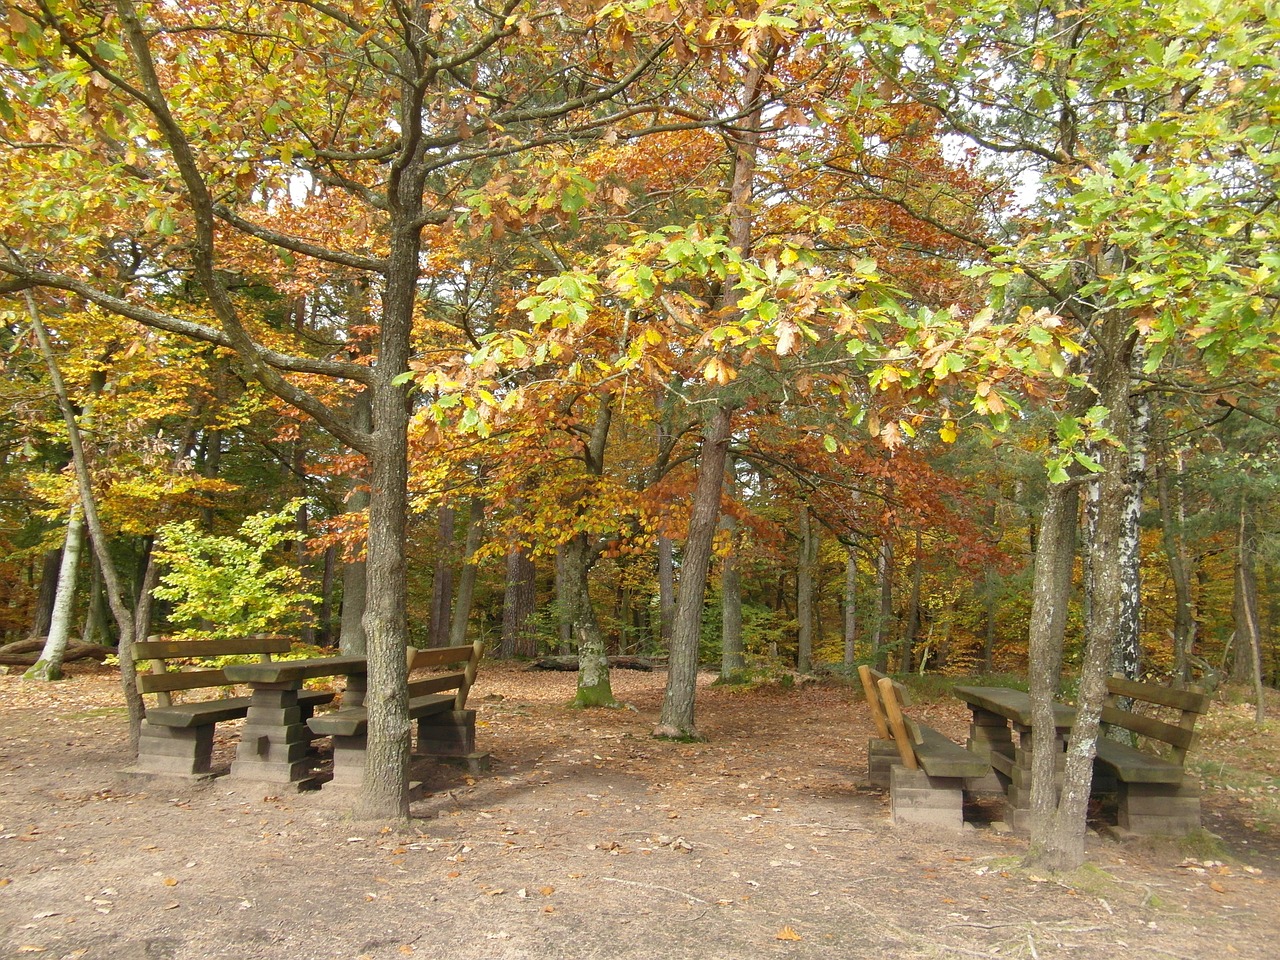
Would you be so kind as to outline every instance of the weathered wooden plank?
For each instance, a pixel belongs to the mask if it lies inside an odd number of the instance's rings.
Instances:
[[[232,686],[222,670],[197,670],[167,673],[140,673],[137,678],[140,693],[154,693],[180,691],[205,688]]]
[[[982,758],[956,743],[935,729],[917,724],[920,740],[914,748],[921,766],[930,777],[977,778],[985,776],[991,772],[991,765]]]
[[[1168,744],[1184,751],[1189,749],[1195,742],[1197,736],[1193,730],[1165,722],[1157,718],[1125,711],[1111,705],[1104,705],[1101,714],[1101,722],[1121,727],[1143,736]]]
[[[1127,782],[1138,783],[1179,783],[1185,774],[1180,763],[1159,758],[1128,745],[1104,738],[1097,740],[1097,760],[1112,769],[1119,778]]]
[[[140,641],[134,644],[134,656],[136,660],[182,658],[204,658],[235,655],[288,653],[291,648],[291,639],[283,636],[254,636],[250,637],[215,640],[154,640]]]
[[[1107,683],[1108,691],[1115,696],[1125,697],[1200,714],[1206,714],[1212,699],[1200,688],[1177,689],[1157,684],[1139,682],[1121,677],[1109,677]]]
[[[243,664],[229,664],[223,668],[227,678],[233,682],[272,683],[290,683],[299,682],[308,679],[367,672],[367,662],[364,657],[348,656],[336,656],[301,660]]]
[[[197,702],[147,709],[146,714],[147,723],[154,725],[186,728],[202,726],[245,717],[247,713],[250,701],[250,697],[237,697]]]

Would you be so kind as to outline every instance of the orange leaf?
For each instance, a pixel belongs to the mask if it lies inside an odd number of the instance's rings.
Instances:
[[[804,939],[790,926],[784,926],[776,935],[775,939],[782,941],[801,941]]]

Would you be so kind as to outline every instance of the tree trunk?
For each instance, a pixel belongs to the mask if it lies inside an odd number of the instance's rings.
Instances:
[[[508,550],[506,561],[506,578],[503,609],[502,640],[499,653],[503,658],[520,657],[530,658],[537,655],[536,637],[532,627],[532,619],[536,609],[536,567],[526,548],[518,543],[513,543]]]
[[[91,575],[88,601],[81,638],[83,643],[110,646],[110,640],[102,578],[96,559],[91,559]],[[92,546],[89,553],[92,558]]]
[[[364,656],[367,650],[367,637],[364,626],[363,618],[367,601],[367,560],[362,557],[344,561],[342,568],[343,592],[340,617],[339,650],[344,655]]]
[[[1193,655],[1196,629],[1191,570],[1185,543],[1185,512],[1183,496],[1181,454],[1172,454],[1164,441],[1162,425],[1156,433],[1158,456],[1156,466],[1156,487],[1161,519],[1161,534],[1174,591],[1173,657],[1175,678],[1185,684],[1191,681],[1191,659]]]
[[[1079,509],[1079,486],[1073,483],[1051,485],[1047,491],[1035,552],[1029,639],[1029,684],[1033,715],[1033,762],[1031,796],[1031,833],[1034,846],[1051,831],[1053,814],[1057,799],[1057,763],[1051,705],[1059,690]]]
[[[57,594],[57,587],[61,565],[61,547],[45,552],[43,559],[37,597],[32,613],[31,627],[27,634],[29,638],[47,637],[50,631],[50,625]]]
[[[741,674],[745,668],[742,628],[743,624],[741,576],[739,566],[740,535],[736,518],[726,511],[721,518],[721,526],[729,535],[729,550],[724,559],[721,576],[721,679],[731,679]],[[729,487],[729,493],[732,497],[736,490],[733,458],[730,458],[726,481]]]
[[[1071,871],[1083,864],[1086,820],[1100,716],[1111,659],[1120,637],[1125,587],[1123,544],[1127,513],[1131,504],[1128,444],[1131,440],[1129,395],[1131,350],[1127,318],[1115,311],[1097,322],[1097,361],[1091,381],[1109,412],[1107,423],[1115,442],[1100,445],[1096,456],[1103,469],[1095,484],[1088,546],[1087,583],[1091,602],[1086,622],[1086,643],[1082,662],[1076,718],[1068,745],[1061,793],[1055,811],[1043,820],[1034,814],[1030,861],[1056,871]],[[1048,703],[1040,702],[1035,727],[1048,720]],[[1033,803],[1038,798],[1033,770]],[[1043,779],[1039,790],[1047,789]]]
[[[433,575],[428,645],[432,647],[448,646],[453,592],[453,567],[452,563],[455,519],[455,511],[451,505],[442,504],[437,510],[437,558]]]
[[[565,548],[562,544],[556,551],[555,568],[556,623],[559,652],[563,655],[568,655],[572,650],[573,625],[569,602],[568,573]]]
[[[921,626],[921,599],[923,556],[923,538],[921,529],[917,527],[915,531],[915,550],[913,559],[911,588],[909,596],[906,623],[902,639],[901,670],[906,673],[912,670],[916,644]]]
[[[802,504],[799,517],[799,561],[797,567],[797,617],[798,621],[797,652],[797,671],[801,674],[810,674],[812,670],[812,654],[814,634],[814,571],[818,550],[818,541],[812,526],[810,511],[807,504]]]
[[[879,594],[879,601],[877,618],[871,641],[872,656],[876,670],[883,672],[888,671],[888,660],[889,648],[892,638],[893,612],[893,597],[894,553],[892,538],[887,533],[882,536],[877,559],[877,570]]]
[[[676,614],[669,660],[668,678],[660,719],[654,735],[682,739],[698,738],[694,717],[694,704],[703,608],[714,539],[721,507],[720,501],[732,423],[732,409],[717,404],[704,430],[688,533],[683,553]]]
[[[1261,641],[1256,569],[1257,527],[1250,504],[1242,496],[1239,508],[1236,569],[1235,634],[1236,664],[1244,663],[1247,667],[1247,680],[1252,681],[1255,697],[1255,722],[1262,725],[1266,717],[1265,696],[1262,674]]]
[[[659,535],[657,542],[657,570],[659,593],[660,635],[663,646],[669,649],[676,606],[674,564],[674,548],[672,540],[664,535]]]
[[[1141,528],[1142,504],[1147,462],[1146,440],[1150,417],[1150,405],[1145,395],[1133,399],[1127,469],[1126,501],[1120,546],[1123,578],[1119,616],[1120,631],[1110,666],[1111,673],[1137,680],[1141,673]]]
[[[143,707],[137,685],[133,659],[134,622],[126,606],[124,592],[110,552],[94,499],[88,457],[83,444],[75,411],[71,403],[33,294],[28,290],[25,297],[33,328],[67,427],[81,506],[95,553],[102,573],[110,607],[120,635],[118,654],[120,663],[121,683],[128,716],[128,737],[131,750],[136,752],[140,735]]]
[[[69,515],[57,584],[57,592],[45,645],[35,664],[24,673],[24,678],[48,681],[62,680],[62,664],[70,633],[79,566],[84,539],[84,519],[80,504],[77,500],[72,506]]]
[[[466,641],[467,627],[473,604],[478,568],[474,558],[480,546],[483,533],[484,501],[477,496],[471,498],[464,551],[463,565],[458,580],[458,589],[454,605],[449,637],[449,645],[456,646],[463,645]]]
[[[619,705],[612,692],[605,641],[598,624],[589,592],[589,573],[600,553],[592,545],[586,533],[577,533],[564,547],[564,586],[567,611],[578,650],[579,668],[576,692],[570,706],[583,708],[600,706],[615,707]]]
[[[857,608],[857,559],[856,548],[850,544],[847,548],[845,573],[843,632],[843,662],[845,666],[852,667],[856,660]]]

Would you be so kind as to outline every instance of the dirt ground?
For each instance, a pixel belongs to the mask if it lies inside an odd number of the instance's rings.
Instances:
[[[851,689],[833,683],[736,691],[707,686],[699,693],[699,724],[709,742],[685,745],[651,740],[665,679],[661,673],[615,672],[615,692],[635,710],[575,712],[561,706],[572,695],[573,675],[484,666],[470,703],[479,709],[478,745],[493,754],[492,770],[480,775],[428,762],[421,772],[429,789],[407,829],[353,821],[328,790],[274,796],[224,777],[203,784],[133,779],[117,772],[129,763],[115,679],[92,667],[53,687],[0,677],[0,957],[184,960],[191,958],[631,958],[990,957],[995,958],[1274,957],[1280,928],[1280,857],[1271,836],[1251,829],[1244,805],[1210,792],[1205,823],[1224,840],[1216,850],[1091,838],[1091,866],[1067,883],[1029,874],[1017,865],[1026,842],[987,823],[957,834],[890,826],[886,796],[866,784],[868,722]],[[926,720],[961,739],[965,718],[958,704],[926,707]],[[230,764],[234,725],[219,740],[219,758]]]

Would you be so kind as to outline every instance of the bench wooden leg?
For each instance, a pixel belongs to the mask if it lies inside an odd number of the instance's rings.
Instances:
[[[868,779],[870,784],[881,789],[890,789],[891,768],[902,764],[899,752],[893,741],[873,737],[868,744]]]
[[[962,781],[956,778],[929,777],[923,770],[909,770],[898,764],[890,769],[890,803],[892,820],[896,824],[927,824],[958,830],[963,827],[963,796]]]
[[[144,720],[141,727],[138,758],[134,771],[153,774],[190,777],[211,777],[214,724],[186,728],[153,725]]]
[[[476,711],[472,710],[447,711],[419,717],[416,753],[424,756],[447,757],[465,757],[475,752],[475,727]]]
[[[367,741],[367,734],[349,735],[332,735],[333,766],[332,771],[332,785],[358,787],[362,784],[364,775]]]
[[[1149,784],[1120,782],[1117,789],[1118,809],[1118,823],[1121,829],[1133,834],[1174,836],[1183,835],[1201,826],[1200,785],[1187,776],[1178,784]]]

